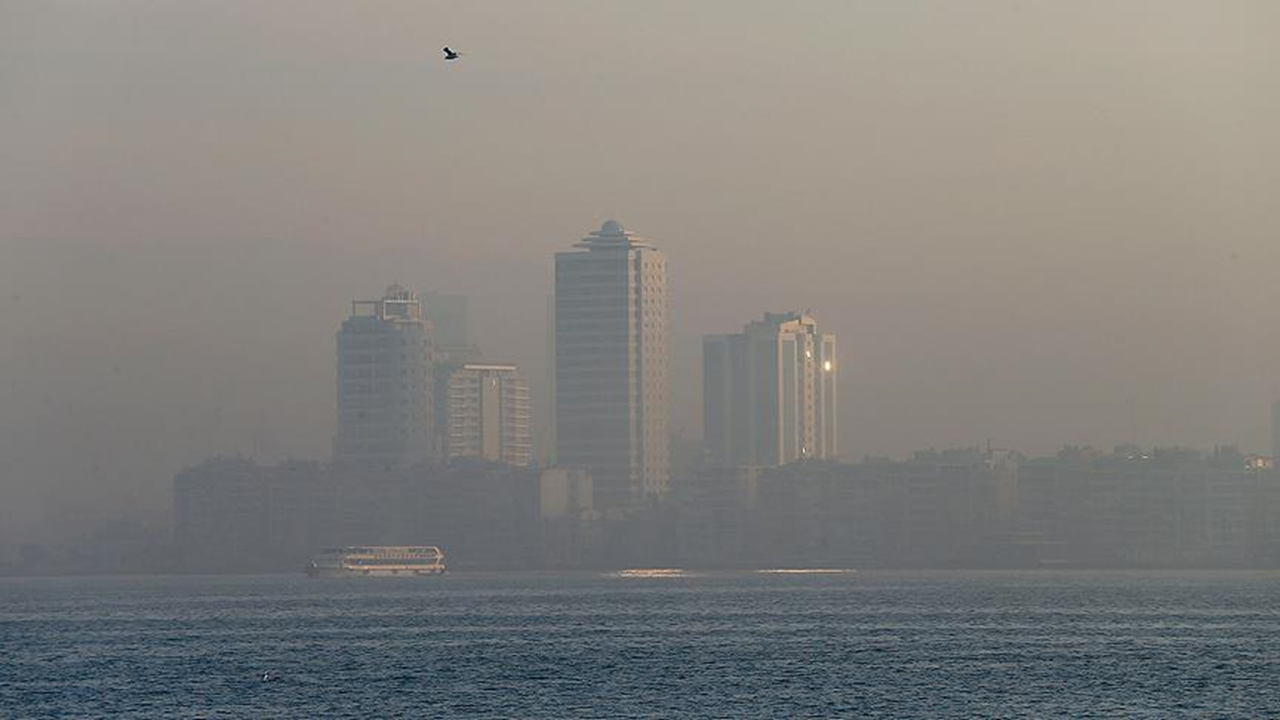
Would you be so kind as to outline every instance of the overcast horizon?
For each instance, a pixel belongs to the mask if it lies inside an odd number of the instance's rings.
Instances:
[[[611,218],[654,242],[671,260],[674,429],[690,439],[701,435],[701,334],[735,331],[765,311],[808,309],[840,340],[841,454],[846,459],[987,444],[1043,455],[1068,444],[1237,445],[1246,452],[1270,452],[1269,406],[1280,388],[1279,225],[1273,205],[1280,194],[1280,6],[1269,3],[807,3],[495,3],[121,2],[0,2],[0,545],[88,530],[113,517],[165,522],[173,472],[214,454],[327,460],[334,426],[334,335],[352,299],[376,298],[390,282],[470,298],[470,334],[490,359],[517,362],[533,384],[537,418],[546,400],[546,299],[551,291],[552,256]],[[439,58],[444,44],[466,53],[452,65]]]

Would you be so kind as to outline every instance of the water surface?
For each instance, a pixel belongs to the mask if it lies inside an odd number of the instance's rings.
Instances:
[[[415,578],[191,577],[0,579],[0,717],[538,717],[1129,716],[1280,716],[1280,573],[661,573],[473,575]]]

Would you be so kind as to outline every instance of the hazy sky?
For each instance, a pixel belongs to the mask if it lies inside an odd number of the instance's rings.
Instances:
[[[166,519],[171,473],[214,452],[326,459],[333,426],[333,334],[352,296],[375,297],[391,280],[472,297],[473,333],[491,358],[518,361],[543,391],[546,296],[551,288],[551,257],[611,215],[666,250],[673,268],[676,428],[700,434],[700,333],[732,331],[766,309],[810,308],[841,342],[841,437],[846,458],[987,442],[1040,454],[1067,443],[1234,444],[1267,451],[1267,406],[1280,386],[1280,202],[1280,4],[1272,2],[644,2],[73,2],[0,0],[0,544],[121,516]],[[447,43],[467,55],[447,66],[438,51]]]

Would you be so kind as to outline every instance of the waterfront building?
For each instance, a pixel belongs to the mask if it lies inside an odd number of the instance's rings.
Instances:
[[[556,461],[561,466],[588,470],[593,479],[596,504],[608,510],[635,507],[666,494],[669,474],[668,321],[667,258],[649,242],[610,220],[576,244],[574,250],[556,253],[554,325]]]
[[[715,465],[769,467],[806,459],[834,459],[838,456],[836,335],[821,333],[814,318],[807,313],[766,313],[762,319],[747,324],[742,333],[704,336],[704,436],[710,462]]]
[[[327,547],[384,545],[441,547],[455,568],[520,569],[566,565],[571,559],[586,557],[593,514],[590,478],[582,471],[540,470],[475,460],[397,468],[371,475],[351,468],[325,468],[313,463],[287,463],[268,467],[240,459],[214,459],[184,470],[174,478],[174,522],[176,559],[182,572],[301,572],[316,553]]]
[[[532,462],[531,415],[529,386],[514,365],[469,363],[443,370],[437,396],[441,411],[438,415],[441,433],[443,455],[449,460],[466,457],[477,458],[519,466],[527,466]]]
[[[337,334],[337,430],[333,444],[333,460],[339,465],[389,468],[433,458],[433,393],[431,332],[415,293],[393,284],[379,300],[353,301],[350,314]]]

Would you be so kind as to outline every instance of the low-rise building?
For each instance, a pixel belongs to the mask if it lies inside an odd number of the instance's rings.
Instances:
[[[591,479],[580,471],[536,470],[466,458],[448,465],[425,464],[376,472],[348,467],[323,468],[313,464],[258,465],[246,460],[212,460],[183,471],[174,478],[174,525],[181,570],[189,572],[284,572],[299,570],[320,548],[359,545],[435,545],[445,548],[451,568],[536,568],[584,555],[573,543],[589,541],[593,517]]]

